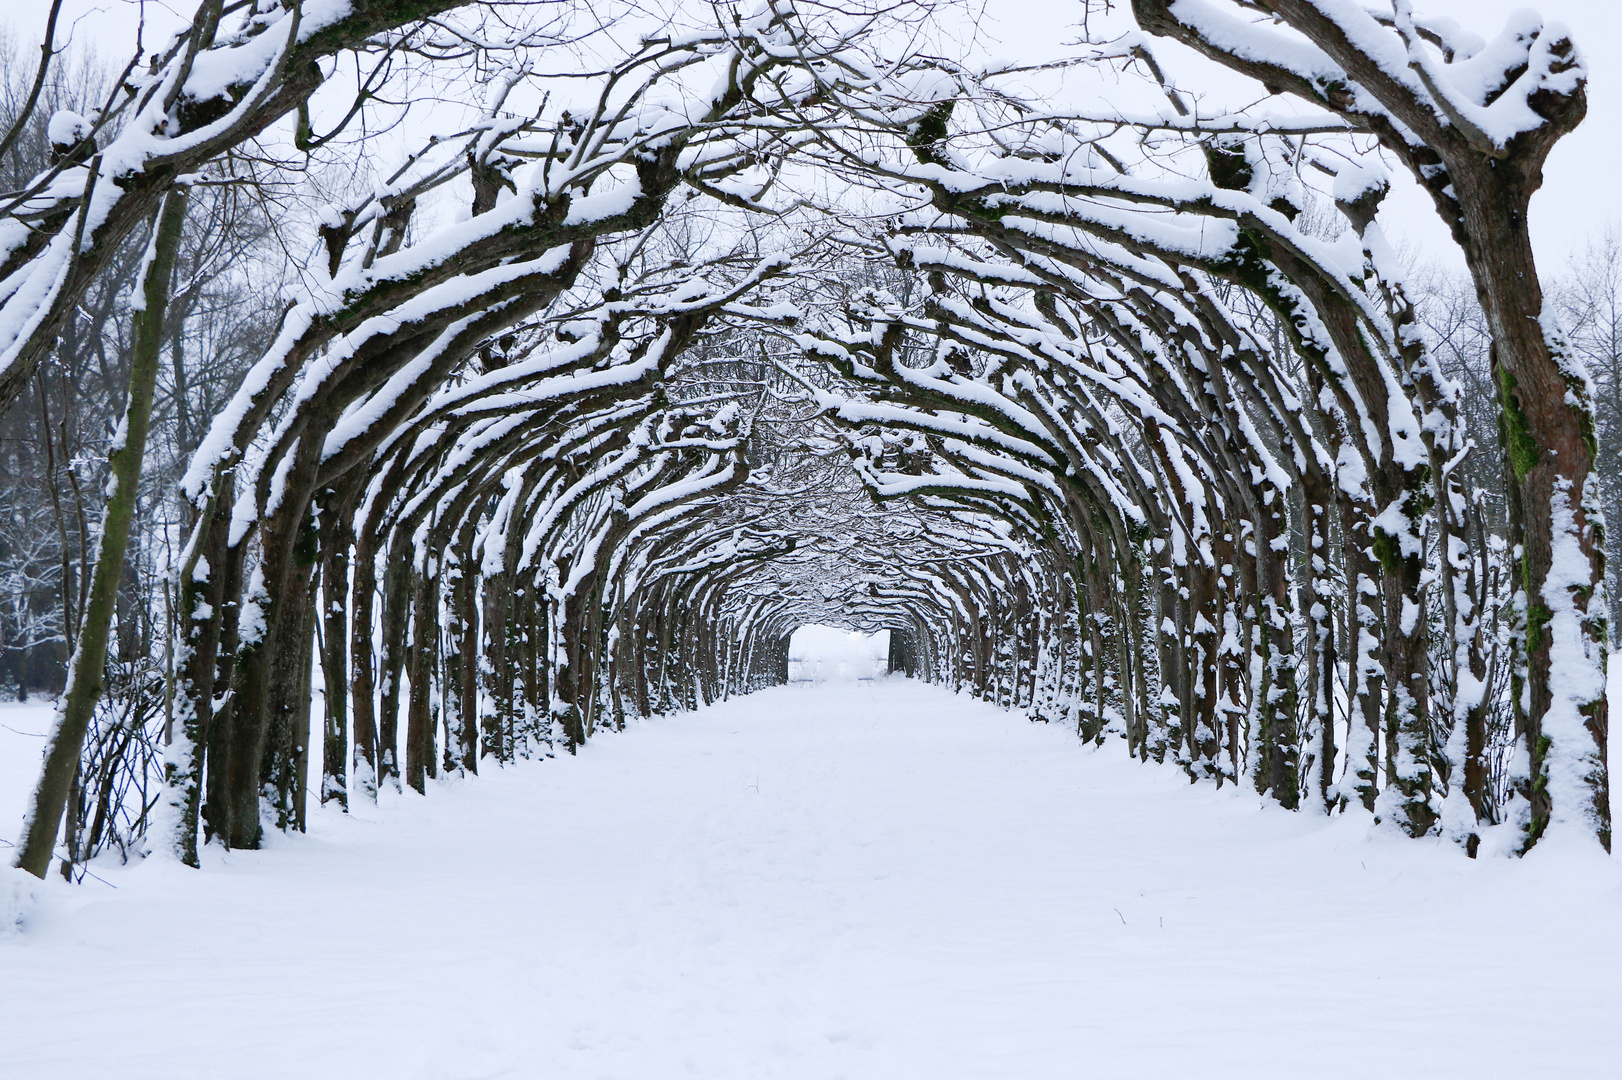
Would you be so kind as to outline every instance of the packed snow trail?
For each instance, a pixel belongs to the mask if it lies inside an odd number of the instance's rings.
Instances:
[[[1611,1077],[1622,1075],[1622,876],[1614,861],[1572,853],[1471,862],[1448,848],[1266,807],[1254,796],[1185,783],[1174,768],[1131,763],[1118,745],[1092,752],[1069,733],[913,682],[778,689],[597,738],[579,757],[513,767],[348,817],[318,812],[307,837],[277,838],[265,852],[208,852],[203,873],[151,862],[78,888],[52,883],[23,933],[0,939],[0,1072],[9,1078],[494,1078],[824,1078]]]

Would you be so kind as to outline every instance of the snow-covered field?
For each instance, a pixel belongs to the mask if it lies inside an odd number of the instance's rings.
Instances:
[[[17,833],[28,797],[38,777],[45,731],[52,718],[51,704],[30,704],[0,703],[0,861],[9,866],[11,851],[3,845],[11,843]]]
[[[1184,784],[1175,771],[1080,748],[1072,735],[922,685],[894,680],[778,689],[600,739],[578,758],[526,765],[346,817],[319,814],[307,838],[278,838],[262,853],[208,853],[205,873],[150,862],[77,889],[53,881],[23,933],[0,939],[0,1071],[7,1078],[265,1077],[812,1078],[1622,1077],[1622,866],[1602,857],[1541,851],[1523,861],[1470,861],[1442,845],[1371,835],[1360,821],[1315,819],[1262,806],[1255,797]],[[7,766],[2,812],[20,810],[19,771]]]

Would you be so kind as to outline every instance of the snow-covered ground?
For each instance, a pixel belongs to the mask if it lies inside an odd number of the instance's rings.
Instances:
[[[0,1074],[8,1078],[383,1077],[430,1078],[917,1078],[1622,1077],[1622,866],[1597,856],[1539,852],[1525,860],[1468,860],[1441,844],[1370,835],[1360,822],[1291,815],[1244,794],[1186,785],[1174,771],[1079,747],[1072,734],[902,679],[777,689],[600,738],[578,758],[528,764],[354,815],[318,814],[307,837],[277,839],[262,853],[208,853],[204,873],[151,862],[80,887],[49,884],[24,933],[0,938]],[[6,774],[5,809],[21,803]]]
[[[28,798],[38,778],[45,735],[53,715],[53,706],[50,702],[22,704],[0,701],[0,864],[9,865],[11,852],[9,846],[18,831]],[[4,973],[0,968],[0,985],[3,985]]]

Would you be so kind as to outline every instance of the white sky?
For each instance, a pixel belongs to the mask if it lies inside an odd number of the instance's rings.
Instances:
[[[1557,274],[1568,257],[1594,235],[1612,225],[1622,226],[1622,213],[1616,195],[1622,175],[1622,0],[1542,0],[1529,4],[1512,0],[1418,0],[1415,7],[1427,14],[1449,16],[1485,38],[1495,34],[1511,11],[1531,5],[1550,21],[1564,22],[1589,60],[1589,114],[1581,126],[1557,146],[1547,165],[1545,186],[1532,203],[1531,224],[1542,271]],[[992,54],[1023,59],[1063,55],[1078,34],[1073,25],[1080,12],[1080,0],[973,0],[985,4],[987,15],[981,47]],[[76,33],[93,41],[108,59],[128,54],[143,7],[152,26],[176,26],[193,7],[188,0],[67,0],[65,25],[77,19]],[[1462,265],[1450,239],[1427,199],[1413,185],[1399,185],[1387,202],[1382,220],[1392,241],[1416,250],[1422,260]],[[1158,41],[1155,47],[1169,73],[1186,89],[1244,101],[1243,81],[1168,42]],[[22,41],[37,40],[43,28],[47,0],[12,0],[0,21],[9,20]],[[1115,0],[1118,10],[1129,13],[1128,0]]]

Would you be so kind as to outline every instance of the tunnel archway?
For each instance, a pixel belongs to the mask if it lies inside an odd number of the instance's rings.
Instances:
[[[1418,836],[1444,828],[1465,845],[1526,802],[1528,844],[1556,817],[1607,838],[1602,625],[1592,577],[1542,591],[1553,520],[1602,568],[1581,485],[1536,489],[1539,519],[1490,519],[1458,468],[1472,448],[1467,409],[1424,338],[1374,218],[1388,185],[1341,118],[1302,131],[1327,190],[1303,187],[1304,144],[1262,122],[1204,128],[1176,92],[1158,121],[1179,180],[1147,154],[1143,123],[1028,110],[987,73],[771,5],[721,25],[642,39],[598,72],[596,113],[506,106],[526,67],[495,67],[488,114],[407,154],[387,185],[338,192],[310,215],[308,279],[189,461],[175,525],[166,699],[175,701],[163,787],[183,859],[195,864],[198,826],[236,848],[257,846],[264,823],[299,828],[311,789],[328,802],[586,745],[596,731],[785,681],[793,629],[813,621],[889,632],[893,666],[1179,767],[1195,780],[1247,784],[1287,807],[1364,805]],[[77,733],[51,753],[44,802],[64,802],[97,682],[70,688]],[[183,224],[189,167],[120,210],[117,241],[158,207]],[[1582,660],[1582,698],[1551,703],[1547,632]],[[1577,419],[1560,458],[1584,458],[1586,383],[1544,378]],[[8,325],[50,328],[47,276],[6,296],[34,313]],[[86,196],[40,191],[36,219],[64,229]],[[17,248],[18,271],[48,247],[94,276],[97,244],[66,244]],[[1321,195],[1346,242],[1326,247],[1302,214]],[[49,862],[56,810],[31,823],[30,860]],[[1535,473],[1535,444],[1508,447],[1518,485]],[[103,631],[115,615],[117,572],[99,575]],[[323,681],[320,739],[310,739],[314,671]],[[1506,433],[1542,415],[1506,399]],[[52,332],[16,342],[37,367]],[[1418,173],[1444,199],[1449,188],[1428,156]],[[151,294],[168,289],[154,240]],[[838,178],[839,195],[804,184],[806,175]],[[51,176],[84,165],[64,150]],[[1138,63],[1114,52],[1081,64]],[[1478,147],[1447,167],[1478,166]]]

